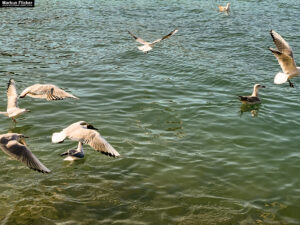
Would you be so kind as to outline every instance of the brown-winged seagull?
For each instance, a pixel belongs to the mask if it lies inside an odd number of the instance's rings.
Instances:
[[[16,123],[16,117],[26,112],[28,112],[31,110],[23,109],[19,108],[18,105],[17,101],[18,97],[16,88],[15,81],[12,79],[10,79],[8,84],[7,91],[7,112],[0,112],[0,114],[2,114],[9,117],[10,118]]]
[[[296,63],[295,63],[292,50],[288,43],[276,32],[273,30],[271,30],[270,33],[273,40],[277,48],[278,49],[274,49],[269,47],[269,50],[274,54],[277,59],[279,64],[281,67],[283,72],[281,72],[277,73],[274,79],[274,83],[276,84],[280,84],[284,83],[288,81],[291,88],[295,86],[291,83],[290,79],[300,74],[300,67],[296,67]]]
[[[52,138],[52,142],[55,143],[59,143],[63,142],[66,138],[86,144],[90,145],[92,148],[100,152],[109,156],[116,157],[120,156],[120,154],[102,137],[101,137],[100,133],[96,131],[97,129],[90,124],[87,124],[89,123],[83,121],[79,121],[79,122],[74,123],[69,126],[61,131],[62,132],[53,133]]]
[[[160,42],[161,41],[170,37],[179,31],[177,30],[179,29],[176,29],[174,30],[168,34],[163,37],[152,42],[147,42],[131,33],[132,32],[128,31],[131,36],[138,42],[141,44],[142,44],[142,46],[138,46],[138,49],[144,52],[145,53],[146,53],[151,50],[152,50],[152,49],[155,44]]]
[[[0,148],[8,155],[17,160],[21,162],[31,169],[44,173],[50,173],[51,171],[41,163],[38,159],[30,150],[27,146],[26,142],[25,142],[24,138],[26,138],[23,134],[13,133],[6,133],[8,134],[4,134],[0,135]]]
[[[57,100],[61,100],[67,98],[71,98],[78,99],[78,98],[71,94],[66,92],[58,87],[54,85],[50,84],[35,84],[31,86],[26,88],[20,95],[19,97],[22,98],[29,96],[33,98],[37,98],[46,99],[49,101]]]
[[[230,10],[230,3],[226,3],[228,4],[225,6],[218,5],[219,11],[222,12],[229,12]]]
[[[258,96],[258,89],[261,88],[265,88],[265,86],[259,84],[255,84],[253,90],[253,92],[251,96],[239,96],[241,102],[242,100],[242,103],[247,104],[259,104],[261,102],[259,97]]]

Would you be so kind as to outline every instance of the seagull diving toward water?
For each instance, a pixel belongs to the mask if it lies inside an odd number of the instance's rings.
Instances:
[[[59,155],[64,156],[68,156],[63,160],[68,161],[70,161],[82,159],[84,158],[83,145],[81,142],[78,142],[78,146],[77,149],[71,149],[66,152],[65,152]]]
[[[56,100],[61,100],[66,98],[70,98],[79,99],[73,95],[68,93],[56,86],[51,84],[36,84],[26,88],[20,95],[19,97],[22,98],[26,97],[27,95],[33,98],[37,98],[46,99],[49,101]]]
[[[61,131],[62,132],[53,133],[52,138],[52,142],[55,143],[62,143],[66,138],[86,144],[90,145],[95,150],[112,157],[117,157],[121,155],[96,131],[97,129],[90,124],[87,124],[89,123],[83,121],[79,121],[79,122],[74,123],[69,126]]]
[[[292,50],[288,43],[276,32],[272,30],[271,29],[270,33],[273,40],[277,48],[278,49],[274,49],[269,47],[269,50],[274,54],[278,61],[282,69],[283,73],[281,72],[277,73],[274,79],[274,83],[277,84],[281,84],[286,82],[287,80],[289,83],[290,87],[294,87],[295,86],[291,83],[290,79],[300,74],[300,67],[296,67],[296,63],[295,63]]]
[[[255,84],[253,90],[253,92],[251,96],[239,96],[241,102],[242,100],[242,103],[247,104],[257,104],[261,103],[261,102],[258,96],[258,89],[260,88],[264,88],[266,87],[259,84]]]
[[[51,171],[41,163],[38,159],[30,150],[27,146],[26,142],[25,142],[24,138],[26,138],[23,134],[13,133],[6,133],[8,134],[4,134],[0,135],[0,147],[3,151],[4,152],[13,158],[21,162],[31,169],[44,173],[50,173]]]
[[[152,49],[155,44],[160,42],[161,41],[170,37],[179,31],[177,30],[179,29],[176,29],[174,30],[170,33],[161,38],[156,40],[152,42],[147,42],[131,33],[132,32],[128,31],[131,36],[138,42],[142,44],[142,46],[138,46],[138,49],[144,52],[145,53],[146,53],[151,50],[152,50]]]
[[[225,7],[220,5],[218,5],[219,11],[222,12],[229,12],[230,10],[230,3],[227,3],[227,5]]]
[[[10,79],[8,84],[7,91],[7,112],[0,112],[0,114],[2,114],[9,117],[10,118],[16,123],[16,117],[26,112],[28,112],[31,110],[23,109],[19,108],[17,103],[17,99],[18,97],[15,82],[13,79]]]

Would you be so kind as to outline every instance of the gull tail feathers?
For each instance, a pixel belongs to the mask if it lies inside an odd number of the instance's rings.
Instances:
[[[288,81],[288,75],[284,73],[280,72],[279,73],[278,72],[274,78],[274,83],[277,84],[282,84]]]
[[[59,143],[63,142],[66,137],[65,133],[63,131],[61,132],[57,132],[52,134],[52,143]]]

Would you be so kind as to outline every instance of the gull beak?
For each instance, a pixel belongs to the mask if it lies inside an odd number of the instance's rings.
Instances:
[[[26,137],[22,137],[19,142],[25,146],[27,147],[27,143],[26,143],[24,138]]]
[[[260,87],[265,88],[267,87],[263,85],[263,86]]]

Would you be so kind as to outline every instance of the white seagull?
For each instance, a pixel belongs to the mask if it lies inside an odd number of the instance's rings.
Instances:
[[[156,40],[152,42],[147,42],[131,33],[132,32],[128,31],[131,36],[138,42],[142,44],[142,46],[138,46],[138,49],[144,52],[145,53],[146,53],[151,50],[152,50],[152,49],[155,44],[160,42],[161,41],[170,37],[179,31],[177,30],[179,29],[176,29],[174,30],[170,33],[161,38]]]
[[[227,3],[227,5],[225,7],[220,5],[218,5],[218,7],[220,12],[226,12],[230,11],[230,3]]]
[[[26,88],[20,95],[19,97],[22,98],[29,96],[33,98],[37,98],[46,99],[49,101],[56,100],[61,100],[67,98],[71,98],[78,99],[78,98],[71,94],[66,92],[58,87],[54,85],[50,84],[35,84],[31,86]]]
[[[109,156],[116,157],[120,156],[120,154],[98,133],[96,128],[84,121],[81,121],[74,123],[69,126],[61,131],[62,132],[53,133],[52,138],[52,142],[55,143],[62,143],[66,138],[86,144],[90,145],[92,148],[100,152]]]
[[[77,149],[71,149],[59,155],[64,156],[68,156],[63,160],[66,161],[72,161],[82,159],[84,158],[83,145],[81,142],[78,142],[78,145]]]
[[[17,102],[18,97],[16,88],[15,81],[12,79],[10,79],[8,84],[7,91],[7,112],[0,112],[0,114],[2,114],[9,117],[10,118],[16,123],[16,117],[26,112],[28,112],[31,110],[23,109],[19,108]]]
[[[241,102],[242,100],[242,103],[247,104],[257,104],[261,103],[260,98],[258,96],[258,89],[261,88],[265,88],[265,86],[259,84],[255,84],[253,90],[253,92],[251,96],[239,96]]]
[[[20,161],[28,167],[39,172],[46,173],[50,173],[51,171],[41,163],[38,159],[30,150],[27,146],[26,142],[25,142],[24,138],[26,138],[23,134],[13,133],[6,133],[8,134],[4,134],[0,135],[0,147],[6,154],[19,161]]]
[[[271,30],[270,33],[273,40],[277,48],[278,49],[274,49],[269,47],[269,50],[274,54],[278,61],[282,69],[283,73],[281,72],[277,73],[274,79],[274,83],[276,84],[280,84],[284,83],[288,81],[291,88],[295,86],[291,83],[290,79],[300,74],[300,67],[296,67],[296,63],[295,63],[292,50],[288,43],[276,32],[273,30]]]

